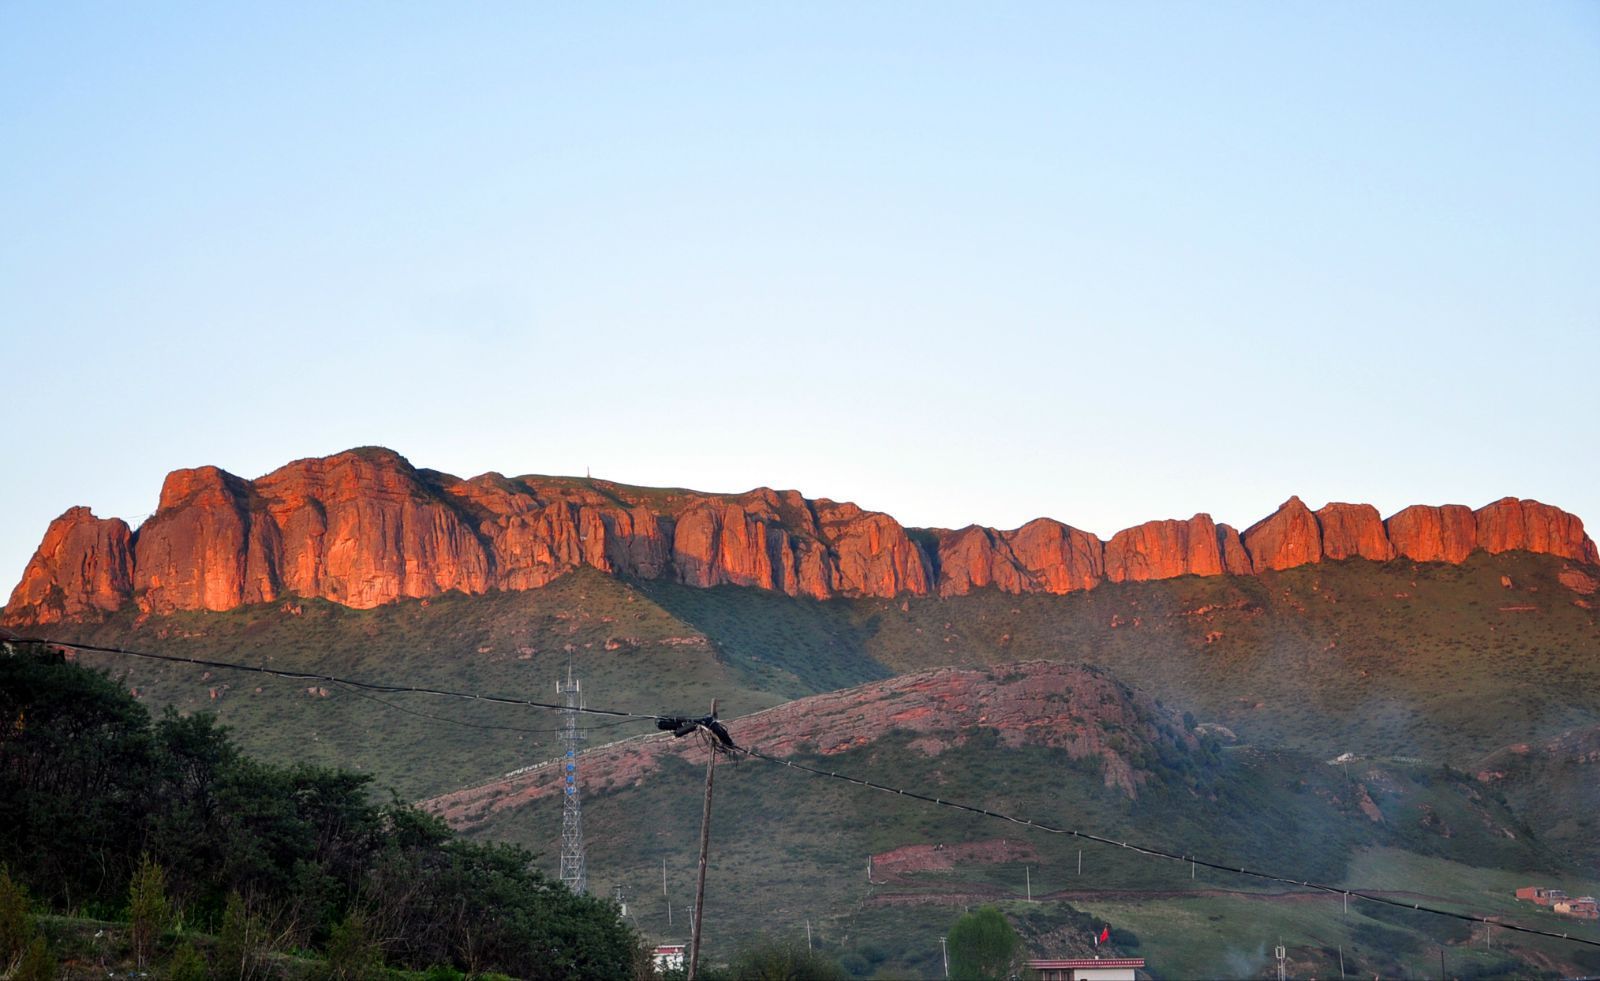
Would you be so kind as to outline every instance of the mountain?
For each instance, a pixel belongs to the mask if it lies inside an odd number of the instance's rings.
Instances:
[[[1332,503],[1314,513],[1296,497],[1241,533],[1200,513],[1187,520],[1155,520],[1116,533],[1108,541],[1045,517],[1009,531],[973,526],[957,530],[905,528],[891,517],[849,504],[763,488],[736,495],[626,486],[592,479],[486,474],[467,480],[414,466],[390,449],[361,448],[325,458],[300,459],[252,482],[213,467],[174,471],[164,482],[157,511],[138,529],[75,506],[51,523],[0,619],[4,624],[42,624],[104,614],[131,602],[147,613],[227,609],[290,598],[320,598],[360,610],[407,598],[536,589],[581,566],[635,580],[663,580],[699,587],[734,585],[811,598],[961,595],[990,586],[1003,592],[1063,594],[1115,583],[1197,576],[1243,576],[1350,558],[1459,563],[1474,552],[1534,551],[1593,565],[1600,560],[1578,517],[1536,501],[1505,498],[1473,511],[1458,505],[1408,507],[1384,521],[1371,505]]]
[[[371,448],[293,464],[252,482],[209,469],[169,477],[160,510],[137,531],[74,508],[51,526],[4,618],[55,638],[293,672],[557,702],[553,683],[572,669],[590,705],[642,713],[703,714],[714,697],[735,739],[775,756],[1029,818],[1597,938],[1593,929],[1515,904],[1513,889],[1531,883],[1597,893],[1593,770],[1600,722],[1600,570],[1579,519],[1533,501],[1405,509],[1385,520],[1369,505],[1285,506],[1240,533],[1204,517],[1145,523],[1104,540],[1045,518],[1013,530],[904,528],[887,516],[783,491],[722,495],[547,477],[455,479]],[[1114,952],[1144,954],[1164,977],[1270,974],[1272,944],[1286,942],[1297,974],[1363,973],[1436,972],[1442,947],[1452,976],[1593,972],[1562,942],[1516,937],[1294,890],[1260,891],[1249,882],[1094,846],[1057,836],[743,758],[719,767],[706,916],[713,957],[762,932],[804,937],[807,926],[859,976],[939,976],[939,939],[963,905],[999,901],[1040,954],[1086,953],[1089,923],[1112,923]],[[215,713],[249,752],[276,761],[357,767],[444,814],[472,837],[529,844],[552,870],[560,846],[559,713],[107,653],[82,655],[154,710]],[[706,753],[698,741],[655,732],[652,721],[591,719],[581,765],[591,890],[624,889],[632,918],[652,938],[681,941],[695,863]]]

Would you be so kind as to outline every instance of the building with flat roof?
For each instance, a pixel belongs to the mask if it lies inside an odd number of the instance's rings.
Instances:
[[[1516,898],[1520,901],[1529,901],[1542,906],[1549,906],[1556,902],[1568,900],[1568,896],[1563,890],[1532,886],[1516,889]]]
[[[1144,958],[1070,958],[1066,959],[1039,959],[1027,961],[1027,967],[1036,972],[1041,981],[1135,981],[1137,971],[1145,968]]]
[[[657,971],[661,972],[683,970],[686,962],[685,953],[686,945],[679,943],[669,943],[656,946],[652,952],[652,960]]]

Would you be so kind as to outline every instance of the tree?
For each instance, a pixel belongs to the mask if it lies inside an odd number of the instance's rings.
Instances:
[[[170,928],[172,920],[172,908],[166,894],[165,874],[160,865],[153,861],[148,854],[144,854],[130,884],[129,897],[129,920],[136,965],[143,970],[154,951],[156,940]]]
[[[960,917],[947,934],[950,977],[967,981],[982,979],[1006,979],[1011,973],[1022,947],[1020,938],[1000,910],[992,906],[985,906]]]
[[[341,923],[334,926],[325,953],[326,957],[325,972],[313,972],[313,976],[324,978],[328,981],[363,981],[383,975],[383,957],[379,944],[371,937],[367,922],[359,911],[352,910]]]
[[[216,957],[217,977],[234,981],[250,981],[263,975],[263,962],[267,946],[267,928],[261,918],[250,910],[245,899],[235,890],[229,894],[216,944]]]
[[[8,870],[0,866],[0,976],[5,976],[10,966],[18,964],[37,936],[36,921],[32,914],[27,895],[23,888],[12,880]]]

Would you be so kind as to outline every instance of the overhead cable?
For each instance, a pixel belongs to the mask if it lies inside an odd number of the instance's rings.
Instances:
[[[18,637],[9,642],[34,643],[70,650],[118,655],[159,661],[190,664],[204,667],[264,674],[291,680],[318,681],[389,694],[422,694],[517,706],[564,711],[576,711],[584,714],[657,721],[663,716],[618,710],[581,707],[570,709],[565,705],[511,697],[417,686],[374,683],[324,674],[140,651],[122,648],[53,640],[48,638]]]

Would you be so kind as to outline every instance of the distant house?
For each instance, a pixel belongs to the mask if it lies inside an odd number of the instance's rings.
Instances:
[[[1040,981],[1135,981],[1136,971],[1145,968],[1144,958],[1073,958],[1069,959],[1040,959],[1027,961],[1027,967],[1036,972]]]
[[[1520,901],[1530,901],[1541,906],[1550,906],[1557,902],[1566,901],[1568,897],[1564,890],[1533,886],[1529,886],[1516,889],[1516,898]]]
[[[1538,905],[1548,907],[1555,913],[1582,919],[1600,919],[1600,910],[1594,897],[1587,896],[1571,898],[1562,890],[1531,886],[1516,889],[1516,898],[1520,901],[1530,901]]]
[[[652,953],[654,967],[659,972],[681,970],[685,969],[685,956],[686,944],[664,944],[656,946]]]

